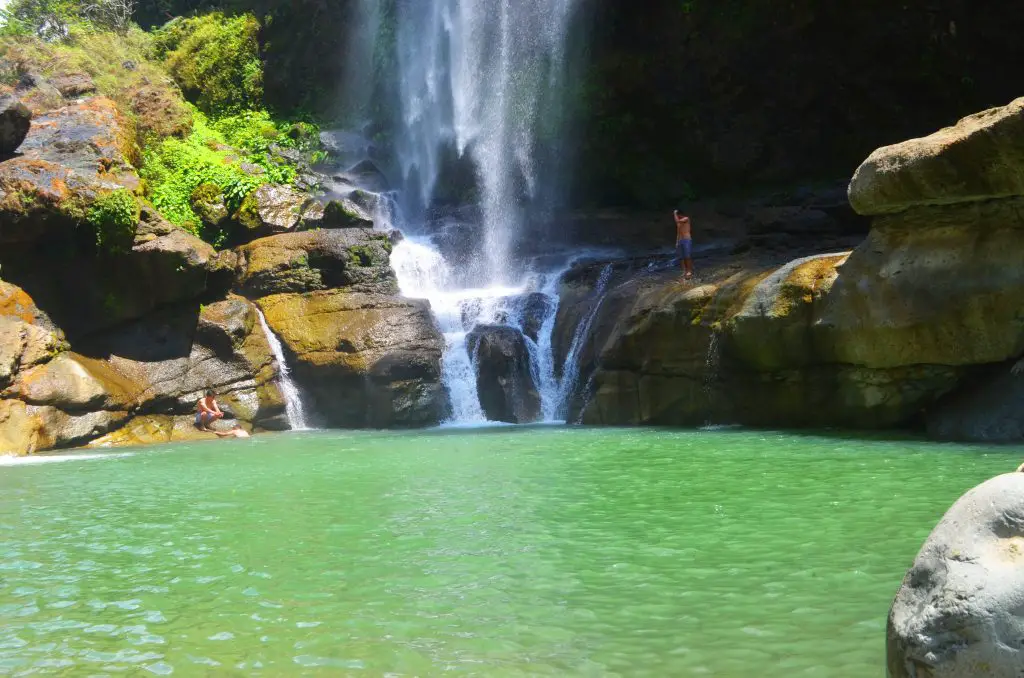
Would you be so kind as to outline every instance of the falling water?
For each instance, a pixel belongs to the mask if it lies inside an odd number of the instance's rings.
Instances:
[[[708,409],[708,413],[705,423],[706,427],[712,427],[715,408],[715,399],[717,383],[719,374],[720,354],[720,332],[712,328],[705,363],[705,369],[703,379],[703,386]]]
[[[565,419],[572,396],[578,384],[582,351],[586,342],[590,337],[591,328],[602,305],[605,297],[605,293],[613,271],[612,265],[608,264],[604,267],[599,276],[591,297],[592,301],[590,309],[576,328],[572,344],[565,360],[559,391],[557,416],[561,419]]]
[[[258,318],[278,367],[278,385],[285,400],[286,415],[291,430],[307,430],[308,428],[302,403],[298,388],[291,377],[282,346],[279,340],[270,328],[261,309],[256,307]]]
[[[528,213],[539,208],[540,188],[555,179],[543,173],[545,152],[555,146],[559,133],[566,39],[575,0],[409,0],[398,5],[398,83],[403,121],[397,135],[398,158],[405,183],[405,202],[411,214],[431,205],[441,172],[446,149],[453,149],[461,157],[468,155],[475,167],[480,191],[484,234],[482,283],[508,283],[513,263],[510,256]]]

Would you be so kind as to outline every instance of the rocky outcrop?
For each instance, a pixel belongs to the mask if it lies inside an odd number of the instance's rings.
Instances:
[[[323,215],[323,206],[318,202],[306,194],[285,186],[270,184],[265,184],[247,196],[235,217],[236,222],[247,232],[249,239],[292,231],[317,225]]]
[[[531,372],[527,345],[523,333],[515,327],[494,325],[480,325],[466,336],[466,346],[476,371],[476,382],[480,404],[488,420],[517,424],[533,423],[540,418],[541,403],[537,385]]]
[[[760,425],[882,427],[913,424],[927,417],[930,431],[968,439],[987,429],[978,407],[966,414],[961,388],[973,392],[987,365],[1006,374],[1009,361],[1024,353],[1024,267],[1024,229],[1019,214],[1024,205],[1012,177],[1024,170],[1024,108],[1018,103],[973,117],[935,135],[874,152],[849,186],[851,204],[874,219],[868,238],[851,252],[813,255],[786,263],[769,261],[756,250],[698,257],[698,284],[686,284],[674,273],[642,272],[613,285],[595,321],[589,348],[583,355],[584,370],[593,376],[593,393],[575,395],[574,408],[585,422],[619,424],[696,424],[711,420]],[[571,332],[566,322],[589,297],[568,287],[560,308],[555,347]],[[990,169],[970,185],[956,178],[976,165]],[[995,390],[988,389],[989,417],[1006,417],[1011,408],[994,406]],[[956,406],[965,416],[940,422]],[[1005,420],[996,428],[1010,431]]]
[[[1011,473],[994,478],[969,491],[952,506],[926,540],[900,588],[890,610],[887,628],[887,673],[890,678],[970,678],[985,676],[1012,678],[1019,675],[1024,661],[1024,618],[1019,601],[1024,594],[1024,473]]]
[[[328,426],[362,428],[403,428],[435,425],[444,419],[448,408],[447,395],[440,381],[440,365],[444,342],[425,302],[384,295],[352,292],[337,289],[299,294],[281,294],[264,297],[258,301],[271,328],[294,358],[292,374]]]
[[[20,244],[39,241],[58,232],[66,232],[86,217],[89,208],[99,196],[121,189],[135,190],[140,184],[130,162],[135,150],[130,130],[113,101],[102,97],[94,98],[44,113],[33,119],[31,129],[19,149],[20,155],[0,163],[0,245]]]
[[[392,248],[392,239],[388,234],[368,229],[342,229],[309,231],[285,234],[259,239],[237,249],[236,264],[236,290],[252,298],[290,292],[307,292],[337,288],[345,288],[355,292],[391,295],[398,294],[398,284],[388,258]]]
[[[200,308],[193,306],[170,309],[79,343],[74,352],[68,351],[59,334],[47,331],[47,318],[39,317],[32,325],[24,321],[27,295],[17,292],[21,318],[13,321],[24,346],[16,361],[0,355],[7,377],[0,393],[0,453],[27,454],[41,450],[80,445],[107,434],[103,441],[130,444],[153,442],[160,436],[131,432],[147,429],[136,425],[126,431],[121,428],[137,421],[188,421],[203,390],[214,389],[225,411],[243,422],[266,428],[285,428],[283,399],[276,384],[277,368],[252,303],[236,297]],[[0,333],[11,331],[13,315],[0,316]]]
[[[31,124],[31,111],[23,104],[12,97],[0,95],[0,158],[7,156],[15,152],[22,143],[27,135]]]

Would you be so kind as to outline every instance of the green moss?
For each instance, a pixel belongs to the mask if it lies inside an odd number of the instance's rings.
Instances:
[[[374,254],[371,247],[363,245],[357,245],[348,248],[348,251],[352,257],[353,262],[360,267],[369,267],[373,265],[374,261]]]
[[[263,101],[263,70],[260,58],[258,36],[260,25],[254,16],[248,14],[232,17],[217,12],[188,19],[172,21],[155,33],[155,53],[162,58],[172,76],[188,98],[204,112],[222,114],[261,108]]]
[[[123,252],[131,248],[140,214],[140,207],[137,200],[128,190],[120,189],[99,197],[88,210],[85,221],[95,230],[96,243],[101,252]]]

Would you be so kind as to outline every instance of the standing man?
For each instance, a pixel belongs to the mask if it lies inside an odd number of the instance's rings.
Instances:
[[[685,272],[684,279],[689,280],[693,277],[692,252],[691,221],[689,217],[681,215],[679,210],[675,210],[674,215],[676,226],[676,248],[677,258],[681,261],[683,269]]]

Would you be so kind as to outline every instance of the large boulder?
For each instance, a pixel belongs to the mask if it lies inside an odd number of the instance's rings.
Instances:
[[[236,249],[236,289],[240,293],[253,298],[287,292],[307,292],[342,287],[351,291],[389,295],[398,294],[397,280],[390,264],[391,237],[383,232],[366,229],[342,229],[309,231],[283,234],[259,239]]]
[[[234,217],[243,230],[246,240],[318,226],[323,216],[323,206],[311,196],[284,185],[265,184],[247,195]]]
[[[849,188],[850,204],[862,215],[877,215],[899,212],[913,206],[961,203],[1024,195],[1024,98],[1019,98],[1007,105],[974,114],[929,136],[876,149],[856,171]]]
[[[103,97],[95,97],[36,116],[17,156],[0,162],[0,245],[35,243],[50,237],[59,229],[66,238],[67,230],[85,221],[89,209],[98,198],[120,189],[137,190],[140,182],[131,165],[137,153],[130,125],[121,115],[113,101]]]
[[[330,426],[353,428],[406,428],[436,425],[445,418],[448,408],[447,395],[441,383],[441,358],[444,341],[426,302],[384,295],[352,292],[335,289],[301,294],[281,294],[264,297],[258,301],[272,330],[282,341],[290,359],[294,359],[292,374],[305,395],[310,396],[317,414]]]
[[[196,299],[208,293],[226,291],[230,286],[233,273],[232,266],[209,245],[185,230],[166,221],[151,207],[143,206],[134,234],[125,249],[97,251],[94,239],[79,240],[72,238],[25,243],[0,249],[0,263],[6,277],[30,293],[74,342],[83,336],[143,317],[159,308]]]
[[[535,379],[531,371],[529,353],[524,335],[518,328],[494,325],[480,325],[466,336],[466,346],[475,368],[479,401],[488,420],[517,424],[533,423],[540,418],[541,402]]]
[[[193,437],[199,434],[188,430],[195,404],[205,390],[213,388],[223,409],[247,428],[254,426],[270,429],[286,428],[284,401],[277,382],[279,368],[260,324],[256,308],[244,298],[234,297],[201,307],[179,305],[82,341],[74,351],[37,355],[34,361],[24,357],[13,379],[0,386],[0,453],[27,454],[47,449],[80,445],[99,439],[101,444],[140,444]],[[0,316],[0,337],[5,322]]]
[[[31,111],[18,100],[8,96],[0,96],[0,159],[15,152],[22,143],[27,135],[31,125]]]
[[[1017,678],[1024,663],[1024,555],[1024,473],[1010,473],[992,479],[967,492],[949,510],[928,537],[900,587],[890,611],[887,628],[887,675],[891,678]]]

